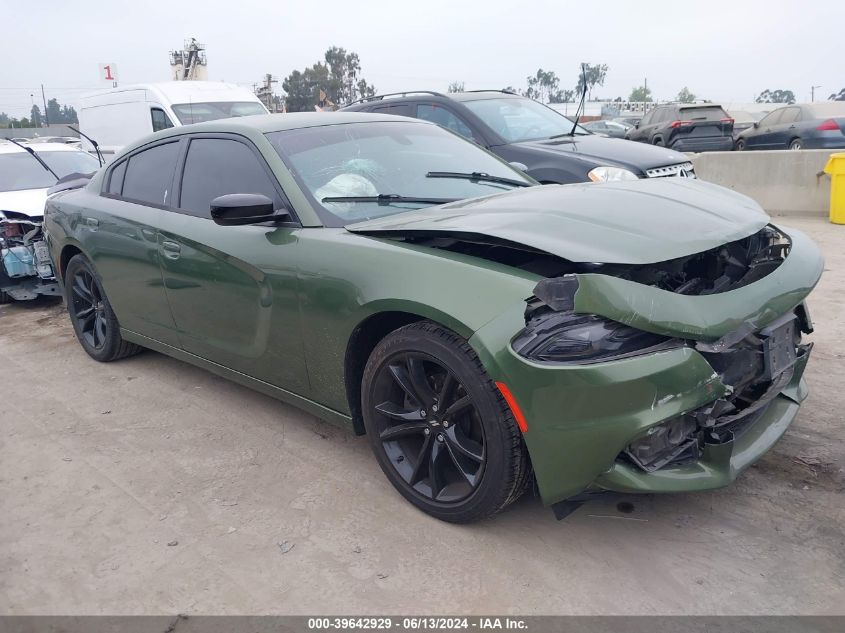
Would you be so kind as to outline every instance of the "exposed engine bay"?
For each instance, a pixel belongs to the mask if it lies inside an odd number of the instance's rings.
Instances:
[[[613,276],[680,294],[693,295],[714,294],[736,289],[759,280],[777,268],[788,254],[790,246],[789,239],[773,226],[769,225],[749,236],[707,251],[666,261],[642,265],[587,263],[576,263],[526,246],[476,235],[450,236],[414,235],[410,233],[401,239],[406,242],[464,254],[500,263],[551,278],[557,278],[576,273],[595,273]]]
[[[11,211],[0,211],[0,301],[11,299],[19,301],[31,300],[40,295],[61,295],[43,231],[41,218]]]

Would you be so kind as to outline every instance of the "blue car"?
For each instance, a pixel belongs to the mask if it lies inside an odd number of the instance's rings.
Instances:
[[[800,149],[832,149],[845,148],[845,102],[836,101],[799,105],[791,105],[775,109],[761,120],[739,134],[735,143],[735,150]]]

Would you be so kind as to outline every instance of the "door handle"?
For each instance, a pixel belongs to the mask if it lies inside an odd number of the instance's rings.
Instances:
[[[99,220],[95,218],[89,217],[88,216],[85,220],[86,224],[91,231],[95,231],[98,229],[99,225]]]
[[[181,249],[180,245],[176,242],[166,240],[162,242],[162,249],[164,256],[170,259],[174,260],[179,258],[181,253]]]

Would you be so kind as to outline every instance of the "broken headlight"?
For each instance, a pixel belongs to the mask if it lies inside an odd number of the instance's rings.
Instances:
[[[528,322],[527,326],[512,340],[512,348],[520,355],[531,360],[549,362],[588,362],[611,359],[638,353],[666,343],[670,340],[666,337],[636,329],[618,322],[593,315],[579,315],[568,313],[547,313]]]

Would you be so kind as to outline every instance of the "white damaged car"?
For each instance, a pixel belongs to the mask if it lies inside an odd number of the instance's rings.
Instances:
[[[71,179],[74,175],[89,176],[100,168],[99,160],[80,149],[61,143],[20,143],[0,140],[0,304],[13,300],[30,300],[42,294],[60,295],[41,226],[48,190],[60,181]]]

